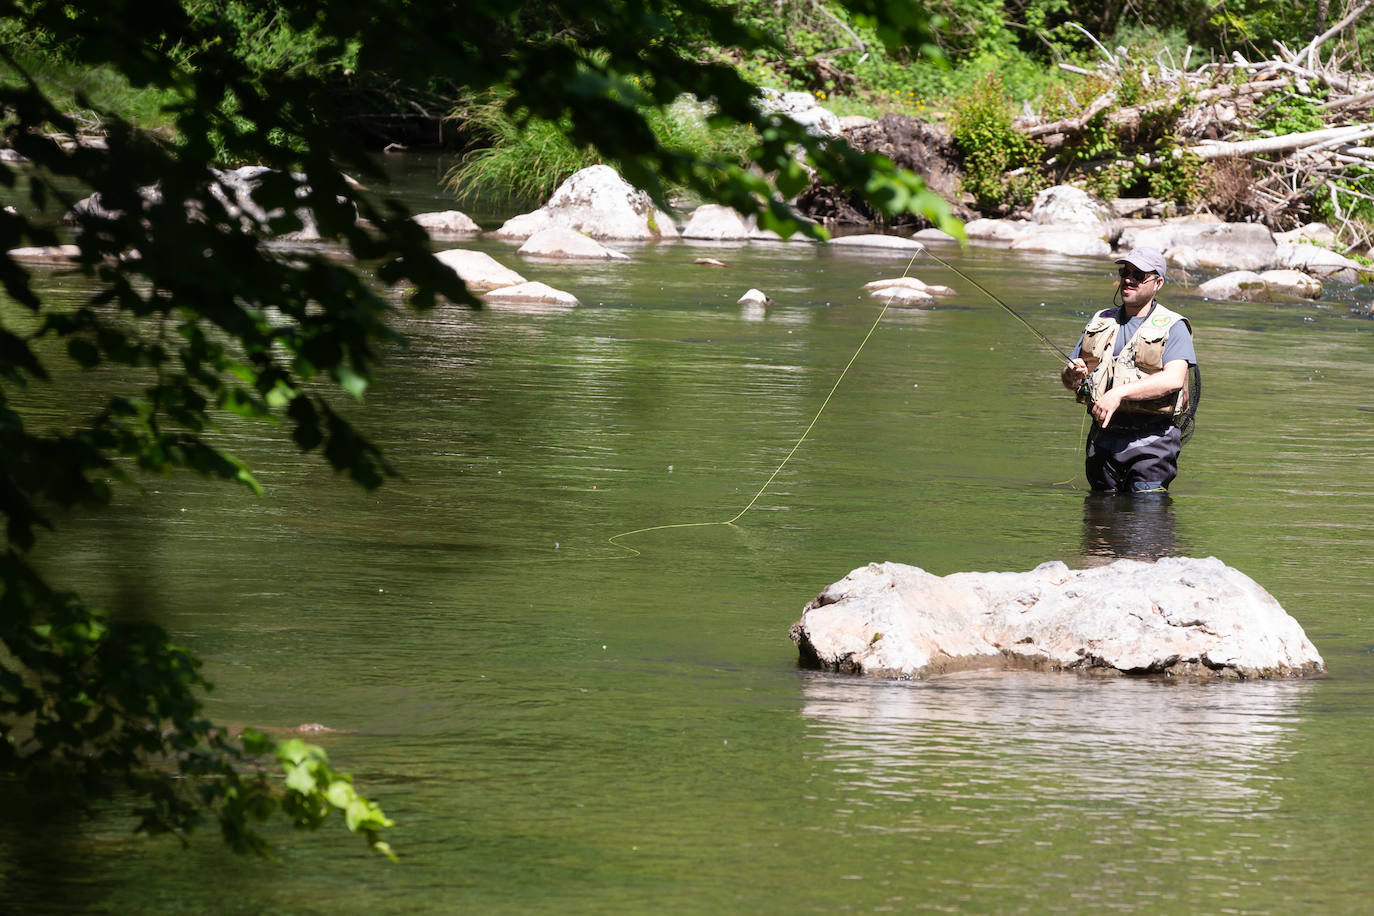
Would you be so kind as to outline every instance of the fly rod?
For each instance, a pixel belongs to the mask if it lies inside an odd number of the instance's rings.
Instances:
[[[998,296],[979,283],[963,271],[932,252],[927,247],[924,253],[945,267],[979,290],[1019,321],[1046,346],[1067,363],[1072,362],[1071,358],[1066,352]]]

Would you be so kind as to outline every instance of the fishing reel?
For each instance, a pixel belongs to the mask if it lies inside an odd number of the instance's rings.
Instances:
[[[1094,406],[1095,400],[1092,395],[1092,387],[1090,381],[1090,377],[1085,377],[1075,393],[1078,401],[1087,405],[1089,411]]]

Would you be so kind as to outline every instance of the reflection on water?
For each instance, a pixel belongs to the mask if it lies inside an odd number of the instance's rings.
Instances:
[[[1102,565],[1120,559],[1152,560],[1176,555],[1176,522],[1172,497],[1167,492],[1158,494],[1124,494],[1090,493],[1083,502],[1083,554],[1087,566]]]
[[[822,674],[809,675],[803,687],[803,715],[821,747],[814,756],[831,764],[844,784],[843,803],[879,803],[905,810],[904,818],[890,826],[897,830],[928,829],[932,807],[976,806],[980,820],[1028,799],[1044,814],[1086,819],[1124,810],[1147,821],[1166,821],[1177,811],[1228,813],[1268,809],[1279,800],[1276,768],[1292,755],[1290,737],[1300,701],[1313,686],[1309,681],[1203,685],[1020,672],[971,672],[917,683],[844,679]]]

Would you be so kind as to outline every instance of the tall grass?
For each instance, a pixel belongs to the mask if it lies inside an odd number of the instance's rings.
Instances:
[[[594,149],[576,146],[569,138],[570,123],[532,118],[520,119],[508,111],[502,97],[490,96],[463,106],[454,115],[464,121],[464,128],[486,138],[489,145],[466,154],[446,175],[447,186],[460,198],[486,195],[525,200],[544,200],[568,177],[591,164],[618,164],[599,155]],[[660,145],[699,160],[736,164],[744,161],[745,154],[757,139],[748,127],[713,127],[706,107],[686,96],[665,107],[646,107],[639,110]]]

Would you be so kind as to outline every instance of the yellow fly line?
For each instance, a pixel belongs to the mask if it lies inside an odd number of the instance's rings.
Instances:
[[[608,542],[619,548],[630,552],[629,556],[639,556],[641,552],[618,541],[623,538],[658,530],[716,526],[732,526],[752,508],[808,437],[836,391],[878,327],[896,294],[895,286],[893,292],[887,296],[874,321],[834,383],[811,421],[788,453],[744,508],[728,520],[656,525],[624,532],[608,538]],[[914,252],[902,274],[902,278],[907,277],[917,256],[926,249],[920,248]]]

